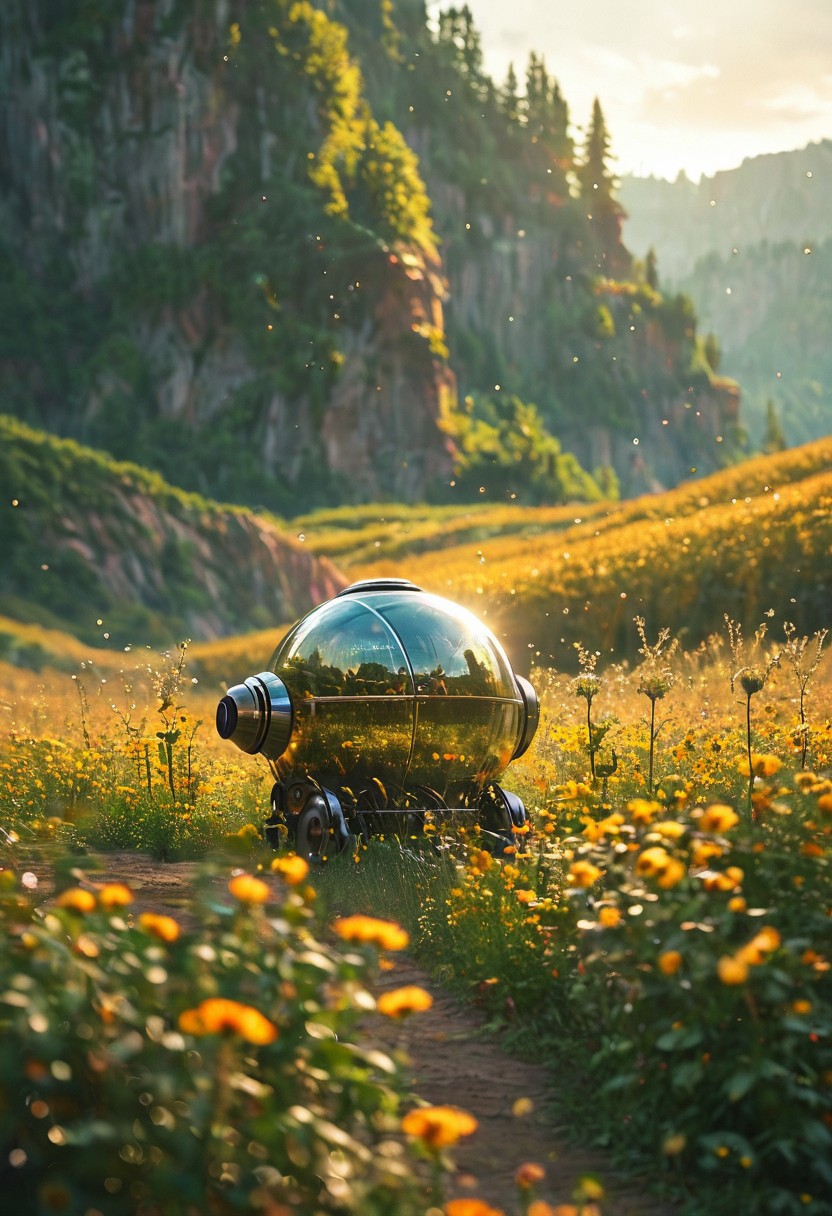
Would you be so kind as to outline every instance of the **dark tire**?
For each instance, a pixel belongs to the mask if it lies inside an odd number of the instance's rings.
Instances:
[[[331,826],[331,819],[325,806],[319,798],[312,798],[297,817],[295,832],[294,848],[298,855],[304,858],[312,864],[322,864],[339,850]]]
[[[512,818],[508,807],[502,796],[502,792],[498,786],[496,790],[490,789],[486,791],[480,804],[479,817],[479,825],[483,838],[483,846],[495,856],[501,856],[507,847],[515,843],[512,831]]]

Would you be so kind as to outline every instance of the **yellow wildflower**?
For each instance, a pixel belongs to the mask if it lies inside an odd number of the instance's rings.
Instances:
[[[572,863],[566,879],[571,887],[586,888],[592,885],[602,874],[601,869],[585,859],[578,859]]]
[[[752,965],[759,965],[764,961],[765,955],[774,952],[781,945],[781,938],[779,933],[773,926],[763,926],[747,944],[738,951],[738,955],[743,961]]]
[[[725,804],[715,803],[708,807],[703,813],[698,824],[704,832],[717,834],[723,833],[734,827],[739,821],[739,817],[731,807]]]
[[[651,846],[644,850],[639,856],[636,862],[636,870],[639,875],[646,877],[654,877],[662,873],[670,861],[670,857],[665,848],[661,846]]]
[[[99,905],[106,910],[129,905],[133,899],[133,894],[129,887],[122,883],[110,883],[100,887],[97,893]]]
[[[707,866],[711,859],[722,856],[724,851],[722,847],[714,842],[709,840],[699,840],[693,842],[690,852],[692,862],[694,866]]]
[[[737,884],[730,877],[723,873],[715,871],[708,871],[701,874],[700,876],[704,889],[708,892],[724,892],[735,891]]]
[[[659,886],[665,889],[669,889],[677,885],[686,874],[686,868],[682,862],[676,858],[669,857],[666,865],[662,871],[657,875],[657,879]]]
[[[657,813],[663,810],[662,804],[657,801],[650,801],[643,799],[633,799],[627,805],[627,809],[634,824],[640,824],[645,825],[650,823]]]
[[[674,820],[664,820],[652,824],[652,830],[666,839],[673,841],[678,839],[684,834],[687,829],[686,825]]]
[[[279,874],[288,885],[296,886],[305,880],[309,873],[309,863],[303,858],[296,855],[289,855],[276,858],[271,862],[271,870]]]
[[[606,906],[599,909],[598,917],[600,924],[605,927],[615,927],[621,922],[622,916],[620,909],[616,907]]]

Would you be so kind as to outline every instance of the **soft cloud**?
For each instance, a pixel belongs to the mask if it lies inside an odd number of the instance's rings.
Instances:
[[[511,61],[522,79],[530,50],[543,54],[550,72],[557,77],[577,127],[587,120],[594,96],[600,97],[621,171],[633,169],[673,176],[683,165],[691,176],[738,163],[744,156],[791,147],[832,135],[832,3],[828,0],[701,0],[595,0],[590,4],[557,5],[549,0],[468,0],[482,37],[487,69],[501,81]],[[450,0],[428,5],[433,12]]]

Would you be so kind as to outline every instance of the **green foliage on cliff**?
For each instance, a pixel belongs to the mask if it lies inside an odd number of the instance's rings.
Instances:
[[[535,405],[523,403],[518,397],[506,396],[465,399],[464,408],[453,418],[453,433],[459,452],[455,474],[455,497],[472,501],[488,487],[490,497],[525,503],[564,503],[577,500],[589,502],[617,496],[612,470],[600,470],[605,489],[582,468],[573,454],[563,452],[559,441],[548,432]]]
[[[530,56],[521,93],[515,73],[501,86],[485,74],[478,32],[468,6],[448,8],[429,26],[423,0],[233,0],[219,7],[193,0],[125,12],[117,0],[12,0],[0,10],[0,94],[7,117],[0,138],[0,409],[152,467],[179,484],[223,499],[264,506],[285,513],[376,495],[441,496],[450,470],[442,421],[454,408],[454,375],[462,398],[501,392],[536,407],[544,432],[584,466],[622,463],[615,445],[673,398],[712,391],[694,316],[678,296],[662,301],[655,279],[635,264],[621,242],[607,122],[597,102],[583,147],[574,147],[567,104],[541,56]],[[332,463],[340,432],[360,436],[380,473],[372,487]],[[535,494],[593,491],[573,475],[535,480]],[[657,475],[673,481],[685,471],[686,447],[657,456]],[[489,491],[501,496],[511,454],[480,470]],[[633,284],[631,296],[614,303],[598,295],[598,279]],[[525,442],[516,419],[500,425],[508,451]],[[723,458],[703,437],[699,459],[704,469]],[[647,336],[639,318],[649,312],[659,322]],[[353,413],[339,423],[342,391]],[[402,468],[421,469],[402,490]],[[447,278],[446,333],[439,305]],[[614,455],[597,458],[597,435]]]

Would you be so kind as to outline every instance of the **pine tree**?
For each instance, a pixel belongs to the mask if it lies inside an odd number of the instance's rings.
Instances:
[[[520,99],[518,95],[518,83],[514,66],[510,62],[505,82],[499,94],[499,100],[500,108],[507,121],[513,126],[520,125],[521,118]]]
[[[657,257],[655,249],[651,247],[646,255],[645,268],[645,280],[648,286],[654,291],[658,291],[659,285],[657,261]]]
[[[569,120],[568,108],[556,81],[548,75],[543,57],[531,51],[526,74],[526,94],[524,103],[526,126],[533,143],[539,145],[549,159],[553,177],[552,187],[556,193],[564,196],[568,194],[567,174],[572,168],[574,153],[573,142],[568,132]]]
[[[785,435],[774,402],[769,397],[766,408],[766,421],[761,451],[765,454],[773,454],[784,450],[787,446]]]
[[[609,166],[611,141],[599,100],[595,98],[581,159],[575,170],[581,200],[585,204],[587,217],[598,240],[600,268],[609,273],[626,258],[621,241],[621,225],[626,212],[614,197],[615,190],[619,184]]]

